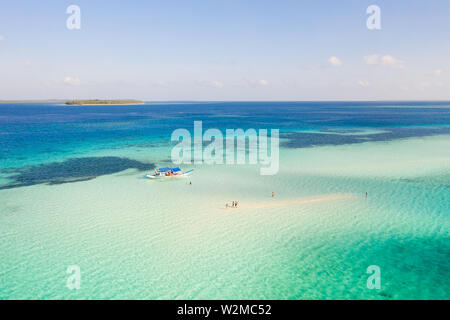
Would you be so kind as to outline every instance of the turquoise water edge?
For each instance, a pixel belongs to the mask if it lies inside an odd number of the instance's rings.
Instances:
[[[234,102],[230,103],[154,103],[138,106],[91,106],[69,107],[55,103],[41,104],[0,104],[0,299],[450,299],[450,103],[413,102],[347,103],[306,103]],[[276,176],[259,175],[260,165],[185,164],[182,169],[196,169],[189,179],[159,182],[143,178],[156,167],[172,166],[170,134],[177,128],[192,130],[193,121],[203,121],[203,128],[280,129],[280,167]],[[74,265],[81,267],[81,282],[79,290],[70,290],[66,285],[68,277],[67,268]],[[381,289],[369,289],[367,267],[377,265],[381,271]],[[225,203],[239,200],[239,209],[225,209]]]

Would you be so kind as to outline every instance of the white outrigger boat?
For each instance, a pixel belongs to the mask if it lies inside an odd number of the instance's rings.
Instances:
[[[194,170],[192,169],[185,172],[184,173],[181,169],[177,167],[178,168],[163,168],[155,169],[155,174],[151,175],[150,174],[146,175],[147,178],[152,179],[160,179],[175,178],[179,178],[188,176],[192,174]]]

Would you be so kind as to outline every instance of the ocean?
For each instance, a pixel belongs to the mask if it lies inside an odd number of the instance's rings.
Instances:
[[[450,102],[418,102],[155,102],[132,106],[69,106],[59,103],[1,103],[0,111],[0,299],[450,299]],[[171,133],[178,128],[193,131],[194,121],[202,121],[203,129],[280,129],[279,172],[274,175],[260,175],[260,164],[180,164],[182,170],[195,169],[194,174],[186,179],[155,181],[144,178],[156,168],[173,166]],[[67,287],[70,265],[79,267],[81,278],[79,290]],[[368,284],[370,266],[378,267],[380,288],[371,288]],[[225,208],[231,201],[239,201],[238,208]]]

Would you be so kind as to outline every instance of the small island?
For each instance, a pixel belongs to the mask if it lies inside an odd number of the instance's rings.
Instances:
[[[108,100],[93,99],[89,100],[72,100],[64,102],[68,105],[129,105],[144,104],[144,101],[134,100]]]

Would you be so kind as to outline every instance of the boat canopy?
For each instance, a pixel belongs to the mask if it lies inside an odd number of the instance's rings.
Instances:
[[[180,172],[181,170],[181,169],[177,167],[175,168],[171,168],[168,167],[164,168],[159,168],[158,171],[161,172]]]

